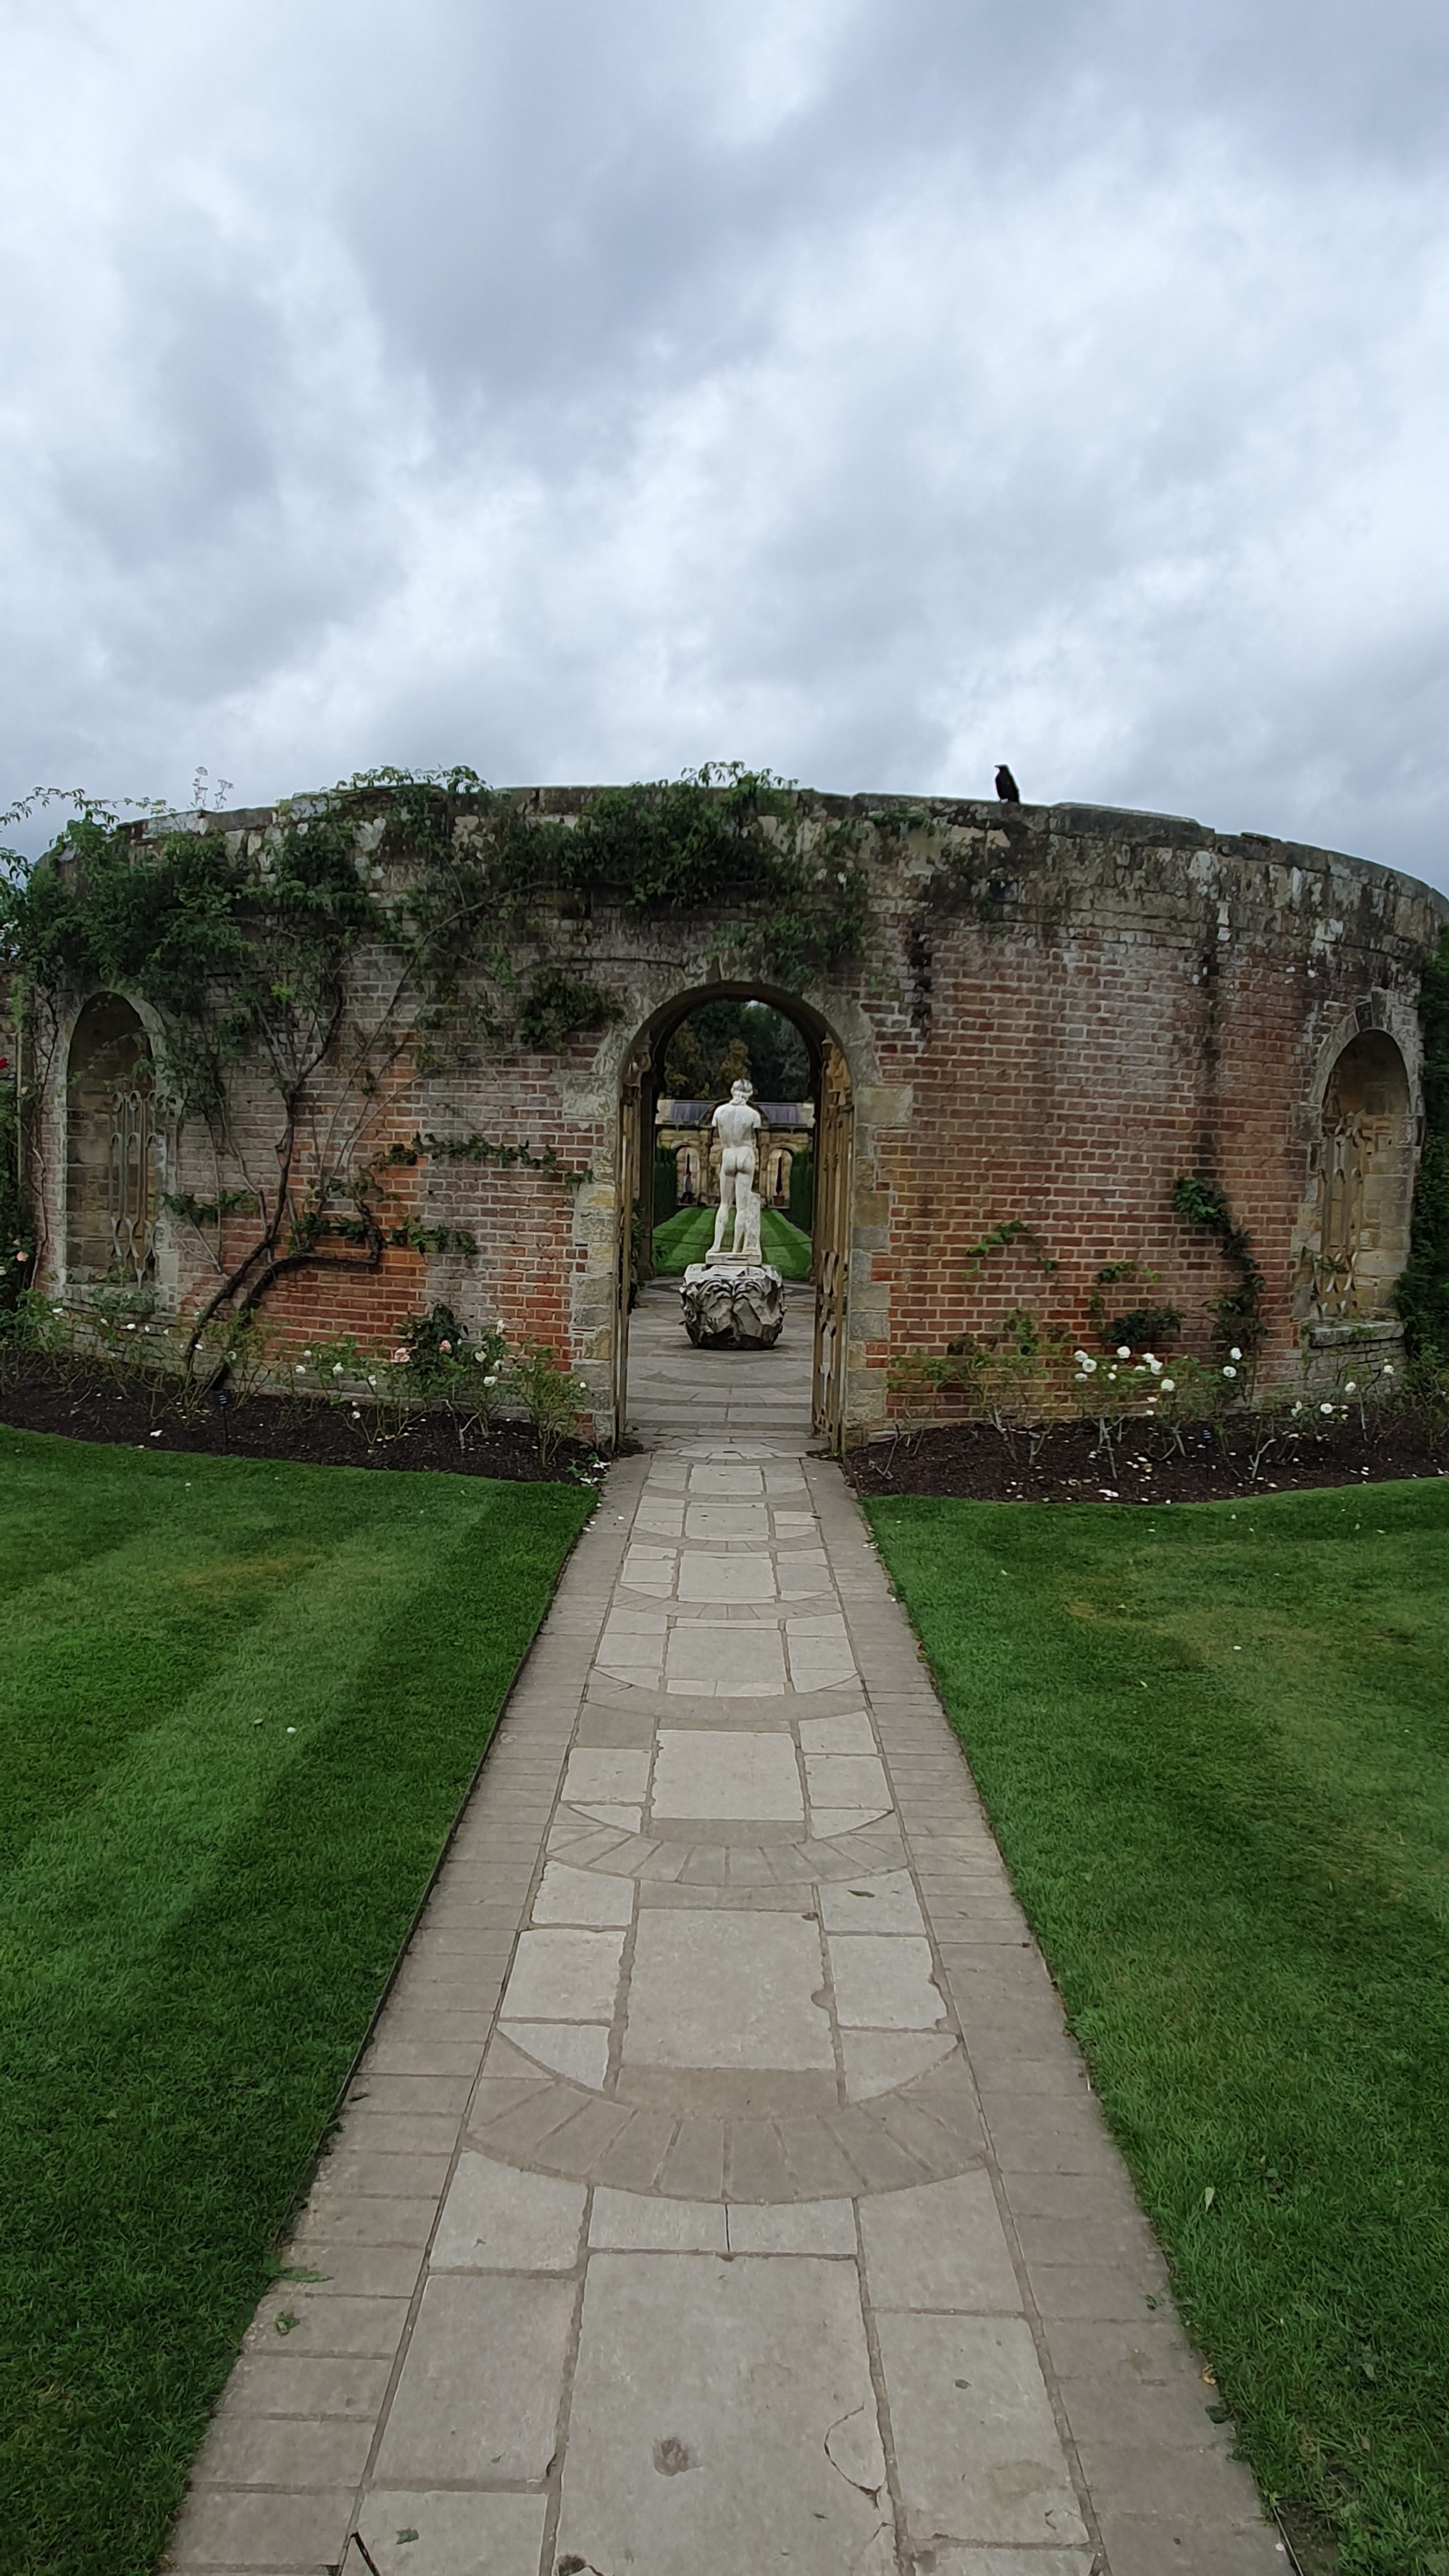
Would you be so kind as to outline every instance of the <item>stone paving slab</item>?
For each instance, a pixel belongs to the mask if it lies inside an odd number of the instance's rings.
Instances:
[[[636,1318],[636,1342],[665,1352],[638,1409],[658,1425],[652,1452],[617,1464],[518,1685],[297,2228],[290,2259],[307,2270],[263,2301],[196,2468],[167,2565],[182,2576],[529,2576],[967,2576],[1287,2576],[1287,2561],[1170,2308],[1164,2266],[1100,2116],[958,1748],[839,1471],[807,1450],[808,1310],[794,1303],[763,1405],[749,1383],[758,1354],[712,1354],[711,1404],[753,1414],[741,1429],[704,1418],[661,1297]]]

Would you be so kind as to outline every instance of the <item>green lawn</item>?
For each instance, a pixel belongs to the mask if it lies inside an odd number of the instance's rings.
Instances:
[[[761,1231],[762,1249],[766,1261],[774,1265],[786,1280],[805,1280],[809,1275],[811,1256],[811,1238],[789,1219],[771,1208],[762,1211]]]
[[[680,1276],[689,1264],[703,1259],[712,1235],[717,1208],[707,1205],[682,1210],[654,1230],[653,1253],[656,1276]],[[809,1276],[811,1253],[810,1237],[775,1210],[764,1209],[761,1220],[761,1243],[764,1259],[778,1268],[786,1279],[803,1280]]]
[[[868,1506],[888,1566],[913,1615],[1118,2137],[1170,2258],[1183,2309],[1212,2362],[1263,2488],[1303,2514],[1299,2529],[1336,2532],[1344,2571],[1446,2576],[1449,2549],[1449,1483],[1417,1483],[1132,1513],[895,1499]]]
[[[0,2563],[15,2576],[143,2576],[153,2565],[197,2444],[342,2081],[589,1499],[579,1488],[143,1454],[0,1431],[0,2237]]]
[[[716,1211],[713,1206],[703,1205],[682,1209],[653,1231],[653,1258],[656,1275],[681,1276],[688,1265],[703,1258],[711,1239]]]

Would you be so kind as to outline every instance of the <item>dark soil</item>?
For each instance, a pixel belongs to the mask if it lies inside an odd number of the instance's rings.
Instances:
[[[505,1421],[486,1433],[470,1428],[462,1442],[454,1419],[445,1412],[418,1412],[394,1432],[377,1424],[372,1408],[360,1408],[364,1420],[324,1403],[258,1394],[241,1403],[204,1403],[188,1417],[167,1402],[164,1388],[153,1391],[144,1380],[127,1386],[88,1366],[58,1367],[41,1359],[11,1354],[0,1377],[0,1423],[85,1441],[179,1452],[264,1458],[303,1464],[449,1472],[512,1481],[557,1481],[598,1474],[597,1454],[585,1443],[564,1441],[543,1464],[535,1432],[527,1424]]]
[[[1180,1452],[1158,1425],[1145,1437],[1139,1424],[1099,1455],[1095,1427],[1077,1421],[1007,1436],[980,1422],[927,1430],[869,1444],[848,1454],[843,1464],[861,1495],[914,1494],[991,1501],[1160,1504],[1199,1502],[1245,1494],[1449,1475],[1449,1430],[1407,1410],[1381,1410],[1361,1424],[1356,1414],[1314,1427],[1287,1429],[1248,1415],[1214,1430],[1186,1429]]]

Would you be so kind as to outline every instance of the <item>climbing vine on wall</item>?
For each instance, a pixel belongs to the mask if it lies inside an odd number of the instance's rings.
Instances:
[[[1033,1310],[1019,1305],[1006,1312],[995,1334],[983,1341],[978,1335],[964,1331],[946,1344],[946,1361],[936,1375],[940,1390],[956,1384],[966,1389],[978,1384],[994,1350],[1010,1349],[1021,1363],[1035,1362],[1044,1346],[1043,1332]],[[966,1283],[971,1286],[982,1267],[995,1254],[1020,1244],[1036,1263],[1044,1278],[1055,1277],[1061,1265],[1026,1219],[1017,1217],[998,1221],[966,1249],[963,1260]]]
[[[1424,1136],[1415,1192],[1409,1259],[1397,1287],[1396,1300],[1412,1352],[1438,1366],[1449,1364],[1449,931],[1446,927],[1424,966],[1419,1004],[1423,1041]]]
[[[968,1246],[963,1256],[964,1267],[969,1282],[979,1266],[995,1252],[1020,1242],[1031,1252],[1044,1275],[1054,1275],[1060,1267],[1059,1261],[1049,1253],[1040,1238],[1025,1219],[1011,1218],[994,1224],[979,1240]]]
[[[526,1145],[500,1143],[476,1133],[441,1137],[431,1133],[415,1134],[410,1144],[389,1147],[385,1160],[392,1167],[415,1165],[425,1158],[443,1162],[489,1165],[502,1169],[521,1168],[560,1181],[571,1189],[593,1178],[591,1167],[567,1167],[549,1146],[538,1156]]]
[[[1096,1336],[1103,1349],[1120,1349],[1124,1344],[1135,1350],[1161,1350],[1179,1333],[1182,1321],[1180,1310],[1171,1304],[1144,1301],[1109,1315],[1109,1306],[1120,1302],[1125,1288],[1156,1285],[1160,1276],[1133,1257],[1111,1261],[1097,1269],[1086,1307]]]
[[[865,823],[854,815],[823,823],[804,812],[790,783],[731,764],[705,767],[682,778],[601,790],[573,815],[551,816],[460,771],[419,780],[383,770],[348,782],[352,795],[384,790],[387,800],[382,852],[406,871],[402,893],[414,936],[429,948],[440,1005],[454,997],[464,976],[492,975],[512,989],[512,950],[521,942],[554,949],[565,924],[584,940],[595,907],[671,913],[708,911],[735,916],[721,935],[721,948],[790,985],[818,980],[842,957],[860,952],[868,927],[867,884],[859,854]],[[547,954],[528,1007],[553,1039],[595,1018],[568,1019],[570,967]],[[578,982],[576,1003],[603,1001],[596,988]]]
[[[1200,1175],[1179,1177],[1170,1193],[1173,1210],[1190,1224],[1204,1226],[1216,1236],[1223,1259],[1237,1273],[1237,1285],[1214,1300],[1213,1342],[1220,1350],[1235,1345],[1252,1359],[1267,1335],[1261,1304],[1267,1283],[1257,1266],[1251,1233],[1234,1219],[1226,1195],[1212,1179]]]
[[[471,770],[371,772],[281,808],[260,842],[207,814],[133,822],[80,796],[54,847],[35,864],[8,853],[0,888],[0,955],[35,1018],[49,1018],[53,1064],[63,997],[116,989],[148,1008],[159,1031],[158,1073],[173,1115],[208,1130],[218,1173],[214,1192],[172,1194],[169,1212],[214,1239],[217,1283],[197,1316],[197,1333],[222,1308],[246,1316],[282,1277],[301,1269],[376,1269],[389,1243],[466,1254],[477,1249],[471,1234],[388,1212],[388,1172],[423,1155],[517,1165],[575,1183],[554,1158],[476,1138],[415,1140],[417,1150],[380,1147],[375,1128],[389,1073],[405,1055],[420,1072],[438,1071],[481,1042],[556,1052],[619,1016],[619,1004],[584,972],[593,909],[724,912],[721,950],[791,983],[807,982],[862,945],[868,918],[858,819],[824,824],[805,816],[787,783],[733,765],[600,793],[567,818],[491,789]],[[239,1112],[259,1066],[277,1099],[276,1135],[261,1155]],[[222,1264],[221,1227],[251,1217],[246,1248]],[[365,1011],[355,970],[365,956],[382,972]]]
[[[29,1278],[35,1241],[32,1213],[22,1171],[18,1085],[15,1067],[7,1054],[0,1054],[0,1317],[17,1304]]]

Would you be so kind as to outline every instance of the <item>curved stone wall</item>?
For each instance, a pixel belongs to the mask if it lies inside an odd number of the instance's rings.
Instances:
[[[1145,813],[891,797],[836,798],[800,792],[806,831],[856,816],[873,909],[868,952],[835,980],[800,992],[720,982],[721,942],[737,924],[721,914],[560,913],[551,935],[562,960],[617,997],[620,1020],[554,1054],[477,1050],[460,1069],[432,1076],[404,1057],[375,1106],[370,1142],[469,1130],[591,1172],[576,1191],[530,1169],[429,1162],[398,1176],[399,1208],[473,1229],[478,1260],[393,1251],[366,1281],[302,1276],[277,1297],[298,1335],[347,1329],[382,1341],[409,1310],[434,1297],[552,1343],[586,1373],[607,1416],[614,1335],[621,1080],[650,1030],[677,1016],[682,998],[750,990],[793,1010],[816,1042],[833,1037],[848,1064],[854,1111],[847,1415],[858,1432],[885,1419],[890,1356],[994,1328],[1016,1306],[1084,1330],[1097,1271],[1130,1261],[1152,1282],[1131,1298],[1180,1307],[1186,1344],[1206,1350],[1211,1303],[1227,1282],[1213,1241],[1172,1214],[1169,1192],[1181,1173],[1212,1175],[1250,1229],[1267,1283],[1268,1375],[1290,1382],[1303,1335],[1382,1318],[1405,1240],[1420,1115],[1417,983],[1449,904],[1415,881],[1353,858]],[[56,1075],[38,1133],[49,1277],[64,1279],[65,1098]],[[163,1218],[157,1269],[184,1307],[217,1275],[208,1248]],[[169,1189],[215,1195],[217,1170],[206,1140],[189,1132],[163,1140]],[[238,1148],[264,1166],[275,1106],[259,1078],[238,1122]],[[278,815],[265,808],[206,822],[260,857]],[[517,791],[528,812],[576,811],[590,790]],[[385,982],[362,965],[354,1007],[379,1007]],[[968,1257],[996,1228],[1024,1228],[986,1254]]]

